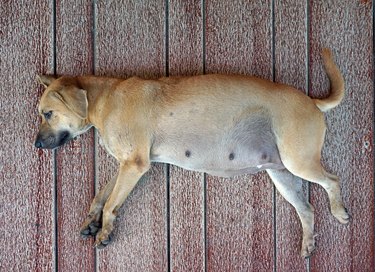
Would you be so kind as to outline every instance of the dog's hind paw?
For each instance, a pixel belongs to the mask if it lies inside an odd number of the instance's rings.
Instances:
[[[308,258],[312,255],[316,248],[315,241],[315,239],[313,238],[306,241],[304,241],[302,242],[301,255],[303,258]]]
[[[331,212],[334,217],[342,224],[348,224],[350,220],[350,215],[348,213],[346,208],[337,208]]]

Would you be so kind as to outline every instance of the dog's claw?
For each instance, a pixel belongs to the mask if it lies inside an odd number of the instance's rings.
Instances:
[[[101,243],[97,245],[95,245],[95,248],[99,249],[103,249],[107,246]]]
[[[88,229],[84,229],[83,231],[82,229],[80,233],[81,235],[82,236],[85,238],[90,235],[90,230]]]
[[[108,239],[101,242],[101,243],[106,246],[107,245],[110,243],[111,239],[110,238]]]

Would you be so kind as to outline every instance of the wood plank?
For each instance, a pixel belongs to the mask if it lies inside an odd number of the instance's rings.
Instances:
[[[252,176],[243,176],[231,179],[223,179],[207,176],[207,271],[272,271],[273,267],[274,240],[273,235],[273,188],[268,176],[264,173]],[[240,73],[257,75],[272,80],[272,34],[271,1],[258,2],[244,1],[238,1],[234,4],[228,1],[206,1],[206,73],[218,72],[225,73]]]
[[[95,73],[101,75],[121,77],[128,77],[136,75],[146,78],[153,78],[165,75],[165,31],[164,27],[165,19],[165,3],[161,0],[151,2],[144,0],[138,1],[132,0],[120,1],[101,1],[96,4],[97,10],[96,22],[97,26],[96,41],[97,64]]]
[[[94,135],[92,130],[58,149],[56,153],[57,171],[57,196],[58,234],[58,269],[66,271],[93,271],[95,267],[95,251],[92,240],[83,240],[80,236],[80,227],[87,215],[94,193],[94,160],[95,156],[94,149]],[[57,2],[56,11],[56,73],[63,75],[71,75],[90,74],[93,69],[92,36],[91,32],[92,26],[92,5],[90,0],[82,0],[78,1],[65,1]]]
[[[177,167],[171,166],[170,179],[170,260],[171,271],[204,271],[205,263],[204,206],[204,193],[203,174],[191,171],[187,171]]]
[[[319,247],[311,262],[311,271],[350,271],[357,269],[364,271],[374,271],[374,204],[373,167],[373,79],[372,6],[371,1],[341,1],[339,2],[311,2],[311,35],[310,39],[311,47],[311,94],[316,97],[325,97],[328,93],[329,84],[322,67],[320,52],[323,46],[332,48],[337,62],[343,73],[346,83],[346,96],[343,103],[326,115],[328,129],[323,152],[323,163],[329,171],[338,175],[341,179],[342,195],[347,208],[352,218],[347,226],[340,225],[329,213],[328,201],[325,192],[318,186],[312,186],[312,202],[316,209],[316,230],[318,235],[317,240]]]
[[[0,255],[0,270],[7,271],[54,271],[54,206],[53,191],[54,169],[52,152],[38,150],[33,146],[40,121],[37,112],[37,105],[43,89],[35,81],[36,75],[43,72],[49,72],[53,71],[52,54],[52,31],[48,26],[52,26],[52,4],[46,1],[40,1],[30,6],[18,1],[2,1],[0,8],[0,103],[1,112],[0,121],[1,126],[0,139],[2,143],[0,150],[0,216],[2,251]]]
[[[98,1],[96,5],[96,74],[101,75],[126,77],[136,75],[148,78],[161,76],[165,74],[165,38],[164,34],[165,6],[165,1]],[[119,217],[116,223],[113,243],[98,253],[98,264],[99,270],[108,271],[163,271],[167,270],[166,199],[166,178],[164,166],[157,163],[149,172],[144,180],[137,185],[119,212]],[[107,156],[102,148],[98,148],[97,161],[98,174],[101,186],[113,175],[116,163]]]
[[[206,66],[207,68],[206,73],[234,73],[249,74],[272,79],[272,28],[271,3],[269,0],[258,3],[241,0],[235,2],[221,2],[209,0],[206,3]]]
[[[203,174],[185,170],[171,165],[170,170],[170,263],[171,271],[204,271],[205,265],[204,212],[204,183]],[[200,0],[194,1],[172,0],[169,3],[169,73],[171,76],[176,75],[190,75],[203,73],[203,35],[202,5]]]
[[[169,63],[169,75],[173,76],[184,75],[194,75],[203,73],[203,12],[202,1],[198,0],[191,1],[175,0],[169,0],[169,53],[168,57]]]
[[[302,92],[307,93],[307,40],[306,1],[288,0],[286,1],[275,1],[274,13],[275,17],[275,81],[287,84],[299,88]],[[308,264],[300,255],[302,239],[302,227],[298,216],[294,208],[277,192],[276,199],[276,271],[304,271]],[[303,184],[306,192],[308,188],[307,184]]]

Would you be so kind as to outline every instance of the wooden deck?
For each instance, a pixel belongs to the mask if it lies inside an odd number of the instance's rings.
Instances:
[[[112,1],[96,0],[30,1],[2,0],[0,4],[0,104],[1,108],[0,191],[0,271],[261,271],[374,271],[375,263],[374,169],[373,118],[374,90],[373,1],[237,0],[233,1],[191,0],[136,0]],[[350,225],[342,226],[329,213],[328,200],[321,187],[305,184],[306,193],[315,207],[318,250],[310,260],[300,258],[301,228],[296,213],[276,191],[266,174],[225,179],[187,171],[174,166],[156,164],[134,190],[121,210],[113,243],[104,250],[93,249],[93,240],[81,240],[79,229],[95,193],[114,173],[116,164],[99,145],[96,133],[92,131],[56,151],[40,151],[33,147],[38,125],[37,105],[43,89],[34,80],[39,73],[80,75],[87,74],[128,77],[134,75],[150,78],[168,75],[186,75],[208,73],[244,73],[290,84],[315,97],[327,95],[329,84],[322,67],[320,51],[323,46],[332,48],[346,81],[346,98],[341,105],[327,114],[328,131],[323,153],[325,167],[341,177],[343,197],[352,218]]]

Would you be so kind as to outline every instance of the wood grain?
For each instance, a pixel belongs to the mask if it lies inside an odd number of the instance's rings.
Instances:
[[[266,174],[262,173],[254,176],[243,176],[233,179],[221,179],[209,176],[207,178],[207,271],[269,271],[273,269],[273,249],[274,245],[273,232],[273,189],[270,181]],[[246,1],[206,1],[206,72],[237,73],[254,74],[265,78],[272,79],[272,30],[271,1],[254,2]]]
[[[137,75],[148,78],[161,76],[165,74],[165,1],[98,1],[96,7],[96,68],[95,73],[108,76],[112,75],[125,77]],[[155,165],[149,172],[144,180],[138,184],[126,201],[124,206],[119,213],[119,218],[116,223],[117,228],[114,233],[114,242],[108,247],[98,253],[98,269],[104,271],[165,271],[167,267],[167,245],[166,184],[165,165]],[[102,148],[98,148],[97,165],[99,180],[102,185],[113,175],[116,163],[112,160],[107,160],[107,156]]]
[[[65,1],[35,1],[26,5],[25,1],[0,1],[0,139],[2,143],[0,150],[0,239],[3,246],[0,261],[0,271],[169,271],[261,271],[373,271],[375,264],[374,192],[373,121],[373,2],[364,0],[358,1],[247,1],[243,0],[225,1],[190,1],[176,0],[138,1],[69,0]],[[94,179],[96,188],[102,187],[115,171],[117,165],[95,141],[94,131],[56,151],[56,166],[54,152],[37,150],[33,145],[40,121],[37,115],[37,105],[43,90],[35,81],[36,74],[54,72],[54,52],[56,52],[56,69],[59,74],[91,74],[128,77],[134,75],[150,78],[171,74],[234,73],[253,74],[295,86],[315,97],[325,97],[328,93],[329,84],[322,66],[320,52],[323,46],[332,48],[339,66],[344,73],[347,94],[343,103],[326,115],[328,130],[323,153],[323,163],[327,169],[341,177],[344,201],[352,217],[349,226],[342,226],[330,215],[327,196],[320,186],[312,185],[311,198],[316,214],[317,252],[308,262],[299,259],[300,225],[294,210],[277,193],[274,211],[272,184],[265,174],[226,179],[208,176],[205,185],[203,175],[171,166],[169,176],[170,199],[168,203],[166,166],[157,163],[141,180],[121,209],[113,244],[97,254],[92,248],[92,240],[84,241],[79,238],[78,229],[87,211],[94,193]],[[56,3],[56,33],[54,33],[54,3]],[[274,15],[274,33],[272,29],[272,11]],[[272,53],[273,33],[275,49]],[[307,83],[306,68],[310,76]]]
[[[319,186],[313,186],[312,195],[312,201],[316,208],[316,228],[319,235],[317,238],[319,247],[316,255],[311,260],[311,271],[352,271],[358,269],[362,271],[374,271],[374,226],[373,141],[373,80],[372,9],[371,2],[363,1],[344,1],[342,2],[325,2],[318,3],[312,2],[311,9],[311,35],[310,39],[311,47],[311,94],[316,97],[325,97],[328,93],[329,86],[327,78],[324,74],[320,57],[320,51],[323,46],[332,48],[338,65],[343,72],[346,83],[346,96],[342,104],[326,115],[328,129],[323,154],[323,163],[328,170],[336,174],[341,178],[342,192],[344,201],[352,218],[348,226],[340,225],[329,213],[328,201],[325,193]]]
[[[97,26],[96,37],[96,68],[95,73],[102,75],[122,77],[127,77],[136,75],[148,78],[165,75],[165,1],[159,0],[150,2],[145,0],[138,1],[132,0],[125,1],[98,1],[96,21]]]
[[[92,240],[83,240],[80,236],[80,227],[87,215],[94,193],[94,136],[92,130],[77,139],[56,150],[57,174],[57,193],[58,257],[57,265],[59,270],[66,271],[93,271],[95,267],[95,251]],[[67,75],[91,74],[93,67],[92,37],[91,33],[92,25],[92,8],[91,1],[83,0],[79,1],[65,1],[57,2],[56,11],[56,74]]]
[[[306,15],[307,7],[305,1],[291,0],[285,1],[275,1],[274,11],[275,17],[274,28],[275,50],[275,81],[287,84],[302,90],[300,91],[307,93],[307,27]],[[302,240],[302,227],[298,216],[295,210],[281,195],[277,193],[276,198],[276,213],[275,217],[276,225],[276,271],[303,271],[308,268],[309,263],[300,257],[300,252]],[[304,188],[307,193],[308,187],[306,182]]]
[[[204,271],[205,265],[204,200],[204,183],[203,174],[184,170],[178,167],[170,166],[170,265],[171,271]],[[192,1],[174,0],[169,2],[169,75],[182,75],[203,74],[203,27],[202,8],[201,1]]]
[[[237,73],[257,75],[268,79],[272,79],[272,31],[271,1],[267,1],[251,2],[243,0],[237,0],[229,2],[206,0],[206,23],[205,27],[206,35],[206,58],[207,73]]]
[[[169,3],[169,51],[168,57],[169,63],[169,75],[188,75],[203,74],[203,69],[204,55],[203,48],[203,12],[202,1],[198,0],[191,1],[175,0],[170,0]]]
[[[205,244],[204,211],[204,185],[203,174],[184,170],[177,167],[171,166],[170,180],[170,253],[171,271],[204,271],[205,265]]]
[[[52,30],[46,26],[52,25],[52,5],[41,1],[36,4],[25,5],[21,2],[15,1],[2,1],[0,8],[0,124],[0,138],[2,145],[0,149],[0,222],[1,228],[0,233],[2,248],[0,256],[0,271],[52,271],[55,265],[54,254],[54,206],[53,191],[54,169],[52,152],[48,151],[44,152],[34,148],[34,142],[40,120],[37,113],[37,106],[42,90],[36,82],[35,78],[38,73],[52,71]]]

